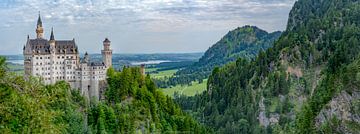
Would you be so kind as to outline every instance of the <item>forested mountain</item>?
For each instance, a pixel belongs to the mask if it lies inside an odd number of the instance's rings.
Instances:
[[[193,65],[177,72],[177,74],[192,74],[200,72],[205,72],[206,74],[210,74],[212,70],[215,66],[221,66],[231,61],[234,61],[239,58],[252,59],[257,55],[260,50],[265,50],[270,47],[271,47],[275,40],[278,39],[282,32],[276,31],[278,32],[269,33],[265,31],[254,26],[250,26],[246,25],[248,26],[239,27],[234,30],[230,31],[219,41],[207,50],[203,56]]]
[[[78,90],[71,89],[69,85],[64,81],[51,85],[44,85],[42,81],[35,78],[24,79],[23,76],[18,76],[7,71],[4,58],[0,57],[0,133],[103,133],[174,133],[178,132],[205,133],[209,132],[191,117],[182,112],[179,106],[175,104],[171,98],[164,96],[161,92],[156,90],[155,86],[149,76],[144,76],[140,73],[139,68],[125,68],[120,73],[109,68],[108,75],[108,82],[109,86],[105,96],[106,100],[102,101],[98,101],[92,100],[91,103],[81,95]]]
[[[242,58],[251,59],[257,55],[260,50],[265,50],[270,47],[271,47],[274,42],[282,34],[278,30],[277,32],[269,33],[255,26],[250,26],[246,25],[248,26],[239,27],[229,32],[220,40],[206,51],[204,55],[199,59],[199,61],[190,66],[178,71],[175,76],[169,79],[168,83],[164,84],[159,82],[158,86],[162,87],[167,85],[186,84],[191,83],[191,81],[200,80],[207,78],[211,74],[211,70],[216,66],[222,66],[227,63],[235,60],[240,57]]]
[[[290,13],[287,29],[275,43],[273,47],[259,54],[254,61],[240,59],[221,68],[215,68],[208,80],[207,89],[203,94],[192,97],[179,96],[175,99],[185,110],[189,110],[199,121],[213,128],[219,133],[355,133],[360,133],[360,54],[360,1],[356,0],[298,0]]]

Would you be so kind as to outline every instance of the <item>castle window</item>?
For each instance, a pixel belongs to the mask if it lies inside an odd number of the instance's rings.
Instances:
[[[42,57],[39,58],[42,59]]]
[[[60,56],[56,57],[59,59],[60,59]]]
[[[35,58],[38,59],[38,57]]]
[[[64,59],[64,56],[62,56],[62,59]]]

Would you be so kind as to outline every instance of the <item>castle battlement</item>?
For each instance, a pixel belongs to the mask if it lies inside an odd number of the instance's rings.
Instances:
[[[30,39],[29,35],[27,38],[26,44],[23,49],[24,61],[24,65],[25,77],[33,76],[41,78],[45,84],[53,84],[59,81],[65,81],[69,83],[73,89],[79,89],[83,95],[88,98],[93,97],[99,98],[104,89],[104,83],[106,83],[106,72],[108,68],[112,66],[112,51],[110,48],[110,41],[107,37],[103,42],[103,50],[101,50],[103,61],[101,62],[92,62],[87,52],[82,59],[79,55],[78,47],[76,44],[75,39],[69,40],[56,40],[54,34],[53,28],[51,31],[50,40],[43,38],[44,33],[44,29],[42,26],[42,21],[39,13],[36,30],[37,37],[34,39]]]

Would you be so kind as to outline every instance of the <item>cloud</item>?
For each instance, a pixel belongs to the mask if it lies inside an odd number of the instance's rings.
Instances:
[[[27,22],[32,19],[37,10],[40,10],[45,18],[65,23],[88,22],[97,22],[101,20],[114,21],[122,21],[124,24],[127,21],[132,22],[136,21],[157,20],[162,21],[166,20],[170,23],[176,22],[193,21],[215,21],[232,20],[244,18],[248,18],[255,15],[264,16],[269,14],[269,12],[286,9],[291,7],[295,0],[216,0],[218,1],[210,0],[127,0],[52,0],[46,1],[42,0],[5,0],[0,6],[0,14],[12,10],[17,15],[21,15],[24,17],[14,21],[20,21]]]
[[[135,40],[130,36],[145,36],[142,34],[153,34],[151,40],[158,40],[157,35],[164,36],[162,33],[180,35],[184,36],[179,39],[185,39],[191,34],[182,34],[191,32],[195,33],[210,34],[206,36],[199,35],[198,38],[205,40],[210,37],[219,36],[232,29],[246,24],[255,25],[269,31],[281,30],[285,29],[288,14],[295,0],[1,0],[0,5],[0,15],[3,19],[0,23],[0,30],[15,27],[20,28],[21,30],[33,28],[36,22],[38,11],[40,11],[44,22],[45,28],[54,26],[59,32],[64,31],[68,33],[72,32],[81,37],[90,30],[93,37],[106,33],[115,37],[128,35],[129,38],[122,38],[127,42],[133,42],[129,40]],[[83,42],[89,44],[95,40],[90,39]],[[173,41],[173,45],[181,45],[183,44],[177,43],[178,39]],[[13,34],[8,34],[5,36],[26,36],[24,35],[15,35]],[[205,49],[210,45],[204,43],[202,48]],[[68,30],[59,29],[58,27],[68,28]],[[26,33],[33,32],[33,30],[29,31],[25,31]],[[8,43],[13,43],[9,39]],[[143,43],[148,43],[144,39]],[[11,37],[4,38],[4,40]],[[200,42],[200,39],[196,41]]]

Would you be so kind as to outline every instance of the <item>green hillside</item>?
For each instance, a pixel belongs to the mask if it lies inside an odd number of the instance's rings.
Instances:
[[[164,95],[156,88],[150,77],[141,75],[139,68],[125,68],[120,72],[115,71],[111,68],[108,72],[108,88],[106,91],[104,101],[97,101],[92,99],[90,102],[81,95],[78,90],[72,90],[66,82],[62,81],[52,85],[45,85],[39,80],[35,78],[24,79],[23,77],[7,71],[4,58],[0,57],[0,133],[102,133],[181,133],[209,133],[210,130],[202,126],[191,117],[184,113],[180,108],[171,98]]]
[[[157,82],[159,87],[163,87],[164,88],[170,86],[175,86],[179,84],[188,84],[194,81],[198,80],[202,80],[206,78],[210,75],[213,68],[217,66],[221,66],[229,62],[234,61],[239,58],[253,59],[257,55],[259,51],[264,50],[272,46],[273,42],[278,39],[282,32],[277,32],[269,33],[265,31],[254,26],[243,26],[230,31],[220,40],[207,50],[203,56],[197,62],[192,65],[180,70],[176,73],[174,77],[169,78],[168,82]]]
[[[264,52],[260,52],[254,61],[240,59],[223,67],[214,69],[208,80],[207,89],[203,94],[192,97],[182,97],[175,99],[180,103],[184,110],[189,110],[201,122],[215,129],[216,133],[336,133],[358,133],[360,126],[359,118],[360,112],[359,106],[360,98],[360,59],[359,55],[360,47],[360,2],[356,0],[298,0],[290,13],[287,29],[273,46]]]

